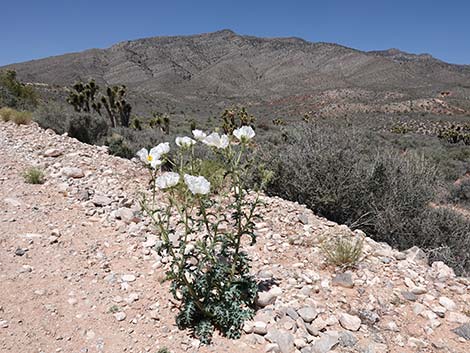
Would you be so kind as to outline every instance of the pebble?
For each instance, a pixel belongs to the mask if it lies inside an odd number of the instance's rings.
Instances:
[[[126,274],[121,276],[122,281],[127,282],[134,282],[136,280],[136,276],[132,274]]]
[[[302,319],[307,323],[311,323],[314,319],[315,320],[318,315],[318,313],[314,308],[310,307],[304,307],[300,309],[297,312]]]
[[[315,342],[311,348],[311,352],[314,353],[326,353],[331,351],[340,342],[339,340],[339,336],[338,332],[334,331],[328,331],[321,335],[320,339]]]
[[[85,175],[82,169],[81,168],[73,167],[66,167],[61,170],[61,174],[68,178],[74,178],[78,179],[79,178],[83,178]]]
[[[274,286],[267,291],[258,292],[258,295],[256,299],[256,304],[260,307],[265,307],[269,305],[274,303],[279,296],[282,295],[282,289],[276,286]]]
[[[126,319],[126,313],[124,312],[118,312],[114,314],[115,319],[118,321],[122,321]]]
[[[334,286],[338,286],[346,288],[353,288],[354,286],[354,282],[353,282],[351,273],[347,272],[348,273],[341,273],[336,275],[332,280],[332,285]]]
[[[452,300],[446,297],[440,297],[439,300],[439,304],[443,306],[445,308],[450,311],[452,311],[456,310],[457,306],[455,302]]]
[[[59,149],[55,148],[51,148],[44,151],[43,155],[45,156],[43,157],[57,157],[61,156],[63,152]]]
[[[15,251],[15,255],[17,256],[21,256],[25,255],[28,249],[18,248]]]
[[[358,331],[361,325],[361,320],[359,317],[345,313],[341,313],[338,319],[341,325],[344,328],[351,331]]]

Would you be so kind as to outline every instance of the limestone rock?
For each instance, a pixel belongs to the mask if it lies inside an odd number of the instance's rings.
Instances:
[[[265,339],[272,343],[276,343],[278,346],[281,353],[290,353],[293,351],[294,347],[294,336],[290,333],[282,330],[274,329],[269,329],[265,337]]]
[[[318,313],[314,308],[310,307],[304,307],[300,309],[297,312],[299,315],[305,322],[310,323],[318,316]]]
[[[282,293],[282,289],[276,286],[271,287],[268,291],[258,292],[258,295],[256,299],[256,304],[260,307],[265,307],[268,305],[273,304],[276,300]]]
[[[323,334],[322,335],[319,340],[314,343],[311,350],[312,353],[326,353],[333,349],[339,342],[339,334],[335,331],[328,331]]]
[[[61,174],[66,177],[69,178],[74,178],[79,179],[77,178],[82,178],[85,176],[84,172],[81,168],[73,167],[66,167],[62,169]]]
[[[339,321],[342,327],[346,329],[351,331],[355,331],[359,330],[361,324],[361,320],[359,317],[345,313],[342,313],[339,317]]]
[[[52,148],[45,150],[43,154],[44,157],[57,157],[61,155],[62,155],[63,152],[59,149],[55,148]]]

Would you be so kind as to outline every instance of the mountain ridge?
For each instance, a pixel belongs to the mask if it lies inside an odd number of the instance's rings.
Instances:
[[[393,49],[366,52],[333,43],[311,42],[296,37],[264,38],[238,34],[226,29],[221,31],[183,36],[165,36],[144,38],[120,42],[105,49],[93,49],[4,66],[0,68],[14,69],[23,81],[70,87],[75,81],[93,78],[99,83],[107,85],[124,84],[128,86],[138,109],[145,111],[150,101],[171,106],[173,110],[182,110],[195,105],[197,109],[207,111],[210,107],[233,103],[266,105],[275,100],[338,89],[366,90],[370,92],[400,92],[411,98],[433,97],[441,91],[454,90],[454,96],[464,97],[470,94],[465,85],[470,81],[470,66],[449,64],[426,54],[412,54]]]

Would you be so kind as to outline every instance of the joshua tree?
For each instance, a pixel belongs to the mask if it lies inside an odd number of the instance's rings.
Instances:
[[[102,95],[101,99],[101,103],[105,109],[110,120],[112,128],[118,125],[125,127],[129,127],[130,122],[130,118],[132,107],[124,98],[127,91],[126,86],[121,85],[119,86],[115,86],[107,87],[106,91],[106,95]]]
[[[167,135],[170,133],[170,119],[168,115],[157,112],[153,112],[153,117],[150,121],[149,124],[151,128],[159,128],[161,132],[162,132]]]
[[[124,98],[127,91],[126,86],[111,86],[106,88],[106,94],[100,94],[100,88],[93,79],[86,83],[78,82],[74,84],[69,92],[67,102],[72,105],[77,112],[83,112],[90,113],[92,110],[101,115],[101,109],[104,107],[113,128],[119,125],[125,127],[129,127],[132,107]]]
[[[96,101],[96,97],[99,92],[99,87],[93,79],[86,83],[78,82],[73,85],[71,90],[69,91],[69,95],[67,99],[67,102],[72,105],[77,112],[85,112],[89,113],[92,109],[101,115],[101,103]]]
[[[222,128],[226,134],[230,134],[238,127],[245,125],[253,127],[255,120],[254,116],[248,114],[244,107],[239,108],[237,107],[230,109],[226,109],[223,113],[221,117],[223,122],[222,124]]]

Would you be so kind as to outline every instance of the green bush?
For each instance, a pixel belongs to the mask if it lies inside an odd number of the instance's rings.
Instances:
[[[81,113],[75,113],[70,116],[67,132],[69,136],[77,139],[82,142],[90,144],[95,144],[101,141],[107,134],[108,130],[108,126],[105,120],[99,116]]]
[[[0,71],[0,106],[6,106],[18,109],[33,109],[38,104],[38,97],[36,92],[32,86],[26,85],[18,81],[15,70],[7,70],[5,71]]]
[[[38,168],[34,167],[32,167],[28,169],[23,173],[23,177],[26,183],[33,184],[43,184],[45,180],[44,179],[44,174],[42,170]]]

